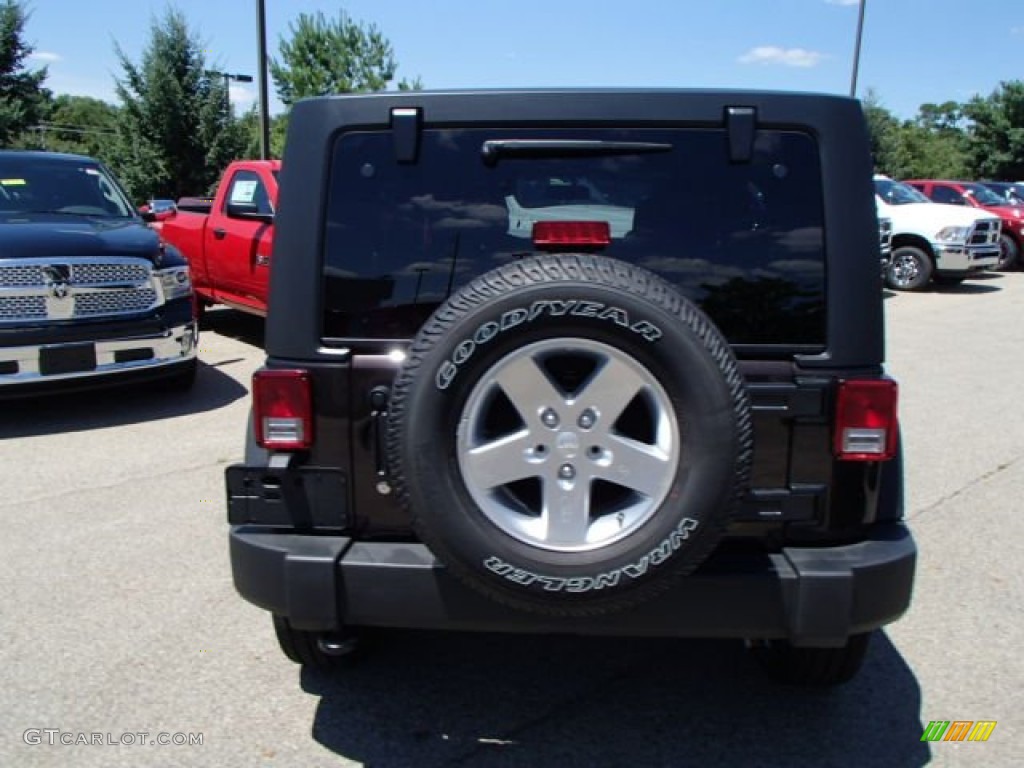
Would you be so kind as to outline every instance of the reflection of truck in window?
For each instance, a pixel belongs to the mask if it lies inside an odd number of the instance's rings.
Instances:
[[[532,238],[534,223],[548,221],[601,221],[609,223],[611,238],[618,239],[627,236],[633,229],[634,207],[613,204],[587,179],[569,178],[518,179],[513,193],[505,196],[505,201],[508,211],[508,235],[526,239]]]

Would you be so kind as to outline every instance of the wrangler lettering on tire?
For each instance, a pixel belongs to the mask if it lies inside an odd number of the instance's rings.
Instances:
[[[489,597],[520,609],[554,615],[589,615],[625,609],[658,593],[700,565],[716,544],[745,490],[753,448],[748,397],[729,346],[704,314],[664,281],[645,270],[596,255],[561,255],[530,258],[498,268],[470,283],[437,310],[420,331],[392,391],[387,444],[388,459],[401,499],[413,516],[418,535],[455,575]]]

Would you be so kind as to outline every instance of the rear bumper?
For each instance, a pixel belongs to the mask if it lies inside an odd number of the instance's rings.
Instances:
[[[333,631],[347,625],[457,630],[721,638],[786,638],[801,646],[836,646],[851,634],[869,631],[897,619],[910,604],[917,549],[907,527],[896,523],[873,526],[871,539],[850,545],[824,548],[787,548],[775,555],[717,555],[660,597],[628,611],[603,617],[563,619],[522,613],[486,599],[454,578],[422,544],[357,542],[347,537],[298,535],[249,526],[234,526],[230,534],[230,554],[235,586],[243,597],[268,611],[288,618],[297,629]]]

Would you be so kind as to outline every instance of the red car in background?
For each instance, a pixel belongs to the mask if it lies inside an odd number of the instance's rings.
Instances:
[[[163,221],[161,236],[164,241],[178,248],[190,264],[198,312],[212,304],[219,303],[250,313],[266,316],[273,234],[273,222],[278,196],[278,175],[281,165],[279,160],[246,160],[232,162],[225,171],[213,198],[183,198],[177,202],[175,214]]]
[[[934,202],[969,206],[986,210],[1000,217],[1002,224],[1000,243],[1001,257],[995,269],[1006,270],[1019,264],[1021,251],[1024,246],[1024,206],[1011,205],[1006,200],[981,183],[973,182],[936,180],[907,180],[906,183],[919,190]]]

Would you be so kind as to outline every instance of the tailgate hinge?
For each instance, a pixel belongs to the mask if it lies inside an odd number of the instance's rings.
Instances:
[[[737,106],[726,108],[726,114],[725,119],[729,145],[729,158],[731,163],[749,163],[752,159],[756,131],[757,113],[755,107],[746,107]]]
[[[391,125],[396,162],[403,163],[413,163],[417,161],[420,141],[422,117],[422,110],[417,107],[396,107],[391,109]]]

